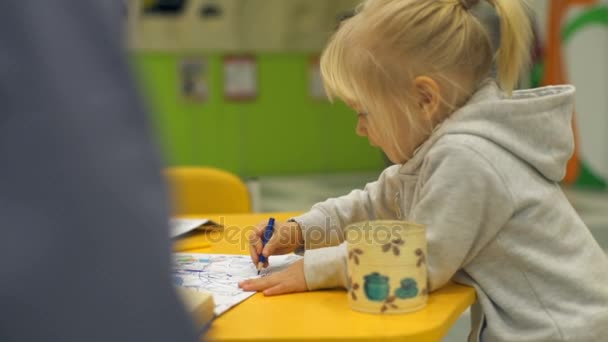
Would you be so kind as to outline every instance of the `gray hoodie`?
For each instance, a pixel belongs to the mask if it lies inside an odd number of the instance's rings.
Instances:
[[[307,213],[294,219],[302,226],[306,243],[304,265],[306,281],[310,290],[344,286],[346,282],[344,234],[343,228],[350,223],[367,220],[400,219],[427,225],[429,286],[435,290],[452,280],[475,287],[478,299],[472,310],[472,341],[608,341],[608,259],[564,195],[558,183],[564,176],[566,163],[573,151],[573,137],[570,123],[575,90],[572,86],[555,86],[515,92],[509,99],[493,81],[487,81],[465,106],[440,125],[407,163],[387,168],[376,181],[345,196],[317,204]]]

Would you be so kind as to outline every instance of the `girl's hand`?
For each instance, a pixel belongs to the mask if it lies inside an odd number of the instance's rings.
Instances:
[[[275,223],[274,233],[263,249],[262,239],[267,223],[264,222],[257,225],[253,231],[249,234],[250,252],[253,263],[257,266],[260,253],[266,256],[288,254],[294,252],[297,248],[303,244],[302,230],[297,222],[279,222]],[[267,262],[264,267],[268,266]]]
[[[246,280],[239,283],[239,287],[246,291],[263,291],[263,294],[267,296],[307,291],[307,286],[304,274],[304,261],[301,259],[291,265],[286,269],[280,272],[274,273],[268,276],[261,278]]]

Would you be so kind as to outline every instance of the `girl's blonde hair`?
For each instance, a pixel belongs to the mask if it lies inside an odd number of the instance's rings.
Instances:
[[[396,131],[397,115],[405,115],[409,130],[399,132],[402,140],[404,134],[412,147],[406,151],[398,148],[403,159],[409,159],[415,147],[420,144],[442,118],[431,120],[421,120],[422,115],[415,115],[409,94],[415,77],[424,75],[433,78],[442,89],[457,89],[457,97],[440,99],[450,112],[464,103],[482,81],[489,76],[494,60],[494,50],[488,31],[473,14],[471,10],[480,0],[367,0],[358,7],[355,15],[343,22],[328,44],[321,58],[321,71],[329,98],[338,97],[346,101],[360,104],[370,115],[370,128],[379,136],[397,142]],[[519,78],[521,70],[528,64],[531,39],[531,29],[528,15],[522,0],[485,0],[495,8],[500,20],[500,44],[497,55],[498,80],[500,85],[507,93],[511,93]]]

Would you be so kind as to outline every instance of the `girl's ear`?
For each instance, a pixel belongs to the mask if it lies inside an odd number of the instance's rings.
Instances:
[[[439,111],[441,100],[440,88],[436,81],[427,76],[419,76],[414,79],[414,87],[415,97],[424,119],[431,121],[435,118]]]

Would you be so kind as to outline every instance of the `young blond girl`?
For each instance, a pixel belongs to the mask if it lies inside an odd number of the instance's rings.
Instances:
[[[427,225],[429,286],[434,291],[451,280],[475,287],[479,301],[472,309],[472,341],[608,341],[608,259],[565,197],[558,183],[564,176],[566,163],[574,150],[570,123],[574,97],[574,87],[565,85],[513,92],[520,70],[526,65],[531,33],[526,10],[520,0],[368,0],[361,5],[356,15],[342,24],[329,43],[320,62],[328,94],[342,99],[358,112],[357,133],[381,148],[396,165],[385,170],[377,181],[347,195],[317,204],[307,213],[277,226],[273,238],[262,251],[261,239],[263,224],[252,235],[251,255],[255,264],[260,253],[267,255],[290,253],[303,246],[306,250],[303,259],[286,270],[265,278],[243,282],[242,289],[263,291],[267,295],[345,286],[345,253],[343,228],[352,222],[381,219],[400,219]],[[501,30],[497,59],[498,83],[488,78],[494,61],[493,48],[487,31],[475,16],[476,7],[492,4],[500,18]]]

